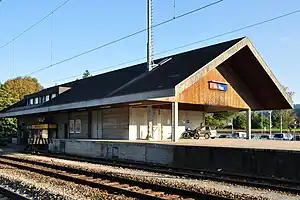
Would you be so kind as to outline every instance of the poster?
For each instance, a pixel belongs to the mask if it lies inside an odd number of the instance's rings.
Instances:
[[[69,123],[69,129],[70,131],[68,132],[73,133],[74,133],[74,120],[70,120]]]
[[[75,133],[81,133],[81,119],[76,119],[75,124]]]

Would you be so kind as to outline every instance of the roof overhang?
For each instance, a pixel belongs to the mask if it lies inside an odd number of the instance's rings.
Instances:
[[[175,94],[176,96],[195,83],[202,77],[212,70],[227,63],[227,67],[231,67],[232,73],[236,73],[242,81],[247,87],[253,97],[257,103],[254,103],[248,106],[254,110],[264,110],[285,109],[289,109],[293,108],[293,104],[292,100],[277,79],[255,48],[248,38],[245,38],[240,41],[214,59],[187,78],[178,84],[175,88]],[[243,99],[247,102],[249,99]]]
[[[133,102],[151,99],[159,97],[165,97],[174,96],[176,90],[172,89],[167,89],[165,90],[161,90],[142,93],[132,94],[121,96],[112,97],[108,98],[92,100],[72,103],[65,104],[45,107],[35,108],[24,110],[15,111],[4,113],[0,113],[0,118],[17,117],[17,116],[28,115],[36,114],[40,113],[53,112],[65,110],[70,110],[74,109],[87,108],[101,106],[109,105],[127,102]]]
[[[0,118],[7,117],[12,117],[42,113],[76,109],[93,107],[109,105],[146,100],[155,100],[176,101],[176,97],[187,88],[194,84],[210,71],[216,68],[222,73],[222,67],[225,69],[231,69],[231,73],[235,73],[245,85],[249,95],[244,99],[252,110],[258,110],[289,109],[293,107],[292,100],[257,51],[251,42],[246,38],[244,38],[212,60],[204,66],[199,66],[200,69],[175,86],[175,88],[148,92],[139,93],[85,101],[43,107],[39,107],[21,110],[14,110],[8,112],[0,113]],[[255,103],[250,103],[249,99],[255,99]],[[245,91],[236,91],[241,93]]]

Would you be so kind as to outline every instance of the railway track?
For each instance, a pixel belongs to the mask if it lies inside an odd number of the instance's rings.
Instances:
[[[38,153],[37,155],[41,155],[70,160],[90,162],[96,164],[102,164],[115,166],[127,168],[136,169],[154,172],[159,173],[163,173],[171,175],[181,176],[199,179],[205,179],[230,183],[241,185],[266,189],[269,189],[286,192],[300,195],[300,182],[298,181],[284,179],[264,177],[258,176],[254,176],[242,174],[214,171],[204,170],[184,169],[180,169],[163,166],[155,165],[150,165],[142,163],[136,163],[115,161],[99,160],[93,160],[82,157],[77,157],[75,158],[71,156],[53,154],[45,153]]]
[[[26,197],[10,190],[11,189],[8,189],[2,186],[0,186],[0,200],[4,199],[9,200],[28,200],[30,199]]]
[[[95,173],[77,169],[46,163],[39,162],[12,157],[7,157],[4,155],[0,155],[0,164],[12,166],[17,168],[34,172],[64,180],[73,182],[79,184],[87,185],[94,188],[98,188],[102,190],[105,190],[110,193],[116,193],[124,195],[130,197],[134,197],[140,199],[191,199],[224,200],[228,198],[215,196],[207,194],[203,194],[198,192],[182,189],[169,187],[161,185],[137,181],[125,178],[111,176],[106,174]]]

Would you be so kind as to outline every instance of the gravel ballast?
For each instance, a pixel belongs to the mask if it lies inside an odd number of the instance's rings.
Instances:
[[[214,181],[206,180],[200,180],[181,177],[139,170],[118,167],[107,165],[96,164],[92,164],[87,162],[83,162],[73,161],[56,158],[52,158],[44,156],[40,156],[17,153],[8,155],[10,156],[52,164],[80,169],[93,172],[100,173],[108,174],[112,176],[124,177],[129,179],[152,183],[156,183],[162,185],[180,188],[184,188],[190,190],[202,192],[202,193],[215,194],[220,196],[229,197],[233,199],[270,199],[279,200],[283,199],[292,200],[296,200],[300,199],[300,197],[298,196],[281,192],[264,189],[261,189],[238,185]]]
[[[102,191],[98,189],[89,187],[90,186],[81,185],[66,181],[46,176],[32,172],[15,168],[10,166],[0,164],[0,183],[1,185],[27,197],[38,200],[41,199],[56,199],[60,200],[64,199],[69,200],[76,200],[83,199],[81,200],[112,199],[120,200],[127,199],[133,199],[119,195],[109,194],[105,191]]]

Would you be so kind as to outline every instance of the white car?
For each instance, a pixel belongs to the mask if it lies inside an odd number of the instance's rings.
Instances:
[[[233,132],[232,134],[232,138],[246,138],[246,134],[247,136],[246,132]]]
[[[217,131],[208,126],[205,126],[201,128],[200,131],[200,136],[202,136],[206,139],[212,138],[213,139],[217,137]]]
[[[293,135],[289,133],[275,133],[272,138],[275,140],[293,140]]]

